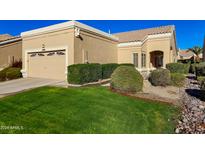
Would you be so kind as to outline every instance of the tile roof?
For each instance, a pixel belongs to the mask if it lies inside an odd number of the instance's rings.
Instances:
[[[0,42],[13,38],[14,38],[14,37],[8,34],[0,34]]]
[[[195,55],[192,51],[188,50],[180,50],[178,53],[179,56],[186,57],[191,57]]]
[[[114,35],[118,37],[119,38],[119,42],[121,43],[130,42],[138,41],[142,41],[144,40],[146,36],[151,35],[157,34],[170,33],[174,30],[174,26],[172,25],[167,25],[169,26],[164,26],[152,28],[142,29],[144,30],[138,30],[126,32],[118,33],[112,35]]]
[[[2,34],[4,35],[0,35],[0,46],[3,45],[18,41],[21,41],[23,39],[19,36],[12,36],[8,34]]]

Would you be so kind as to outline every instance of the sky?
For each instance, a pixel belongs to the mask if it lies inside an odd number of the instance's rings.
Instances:
[[[88,25],[106,32],[116,33],[119,32],[124,32],[126,31],[142,29],[154,27],[168,25],[175,25],[176,31],[177,44],[178,48],[183,49],[192,48],[190,47],[197,46],[203,46],[203,40],[205,36],[205,20],[78,20],[78,21]],[[65,22],[65,20],[0,20],[0,34],[4,34],[7,33],[14,36],[18,36],[22,32],[51,25],[59,23]]]

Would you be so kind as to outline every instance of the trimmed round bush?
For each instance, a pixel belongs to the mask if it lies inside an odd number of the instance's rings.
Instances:
[[[129,66],[119,66],[113,73],[111,76],[111,88],[117,91],[125,93],[133,93],[137,92],[142,91],[143,85],[143,78],[141,74],[133,67]]]
[[[107,64],[102,64],[102,79],[107,79],[111,77],[111,75],[116,68],[120,66],[129,66],[134,67],[134,64],[128,63],[123,63],[119,64],[115,63],[109,63]]]
[[[111,77],[111,75],[113,72],[119,65],[115,63],[110,63],[108,64],[102,64],[102,79],[107,79]]]
[[[8,80],[17,79],[22,77],[22,73],[20,72],[21,70],[21,68],[12,67],[10,68],[6,71],[6,77]]]
[[[160,68],[161,69],[157,69],[151,72],[150,74],[149,81],[150,81],[152,85],[157,86],[165,86],[169,85],[171,81],[171,77],[170,72],[168,69],[164,69]]]
[[[96,82],[100,80],[102,77],[102,68],[100,64],[96,64],[92,63],[94,64],[76,64],[68,66],[68,78],[67,76],[68,83],[75,84],[83,84],[92,82]]]
[[[122,66],[128,66],[135,67],[134,64],[128,63],[122,63],[117,65]]]
[[[185,76],[184,74],[178,73],[171,73],[171,85],[178,87],[180,87],[184,86],[186,77]]]
[[[170,64],[166,64],[166,68],[169,70],[170,70],[171,73],[177,73],[188,74],[189,72],[190,64],[176,63],[168,63]]]

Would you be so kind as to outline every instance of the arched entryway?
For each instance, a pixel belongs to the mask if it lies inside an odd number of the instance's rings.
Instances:
[[[158,68],[163,67],[163,60],[164,56],[162,51],[154,51],[150,52],[150,61],[152,65],[152,67]]]

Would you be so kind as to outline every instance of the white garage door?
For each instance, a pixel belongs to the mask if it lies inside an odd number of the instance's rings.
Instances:
[[[45,78],[52,79],[66,79],[66,73],[65,75],[66,67],[65,50],[57,50],[59,51],[54,51],[36,52],[32,52],[28,53],[28,76],[31,77]]]

